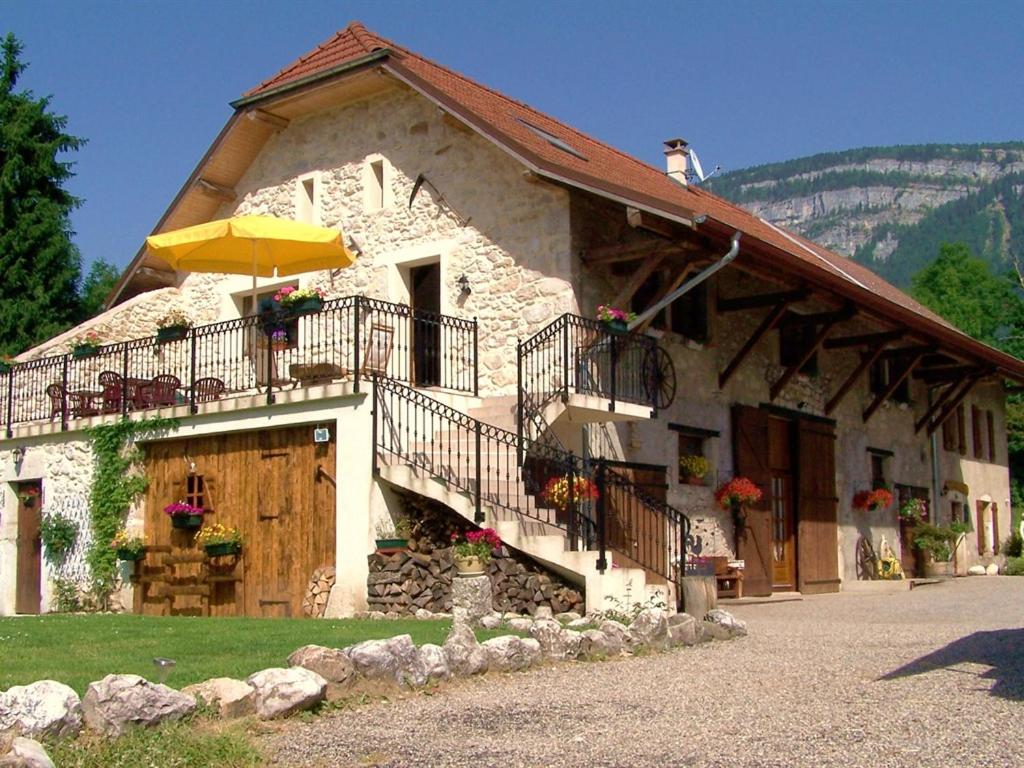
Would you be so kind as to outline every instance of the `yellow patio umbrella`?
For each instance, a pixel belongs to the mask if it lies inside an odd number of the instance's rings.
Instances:
[[[355,262],[355,255],[343,244],[341,231],[268,216],[244,215],[205,223],[146,237],[148,251],[162,259],[175,269],[185,271],[253,275],[253,309],[256,305],[256,278],[289,275],[319,270],[346,267]]]

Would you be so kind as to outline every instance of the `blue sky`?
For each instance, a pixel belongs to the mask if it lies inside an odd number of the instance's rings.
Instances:
[[[687,137],[708,169],[716,164],[731,169],[851,147],[908,143],[1024,140],[1024,4],[1017,2],[603,2],[302,2],[50,2],[46,0],[0,0],[0,35],[12,30],[26,46],[23,58],[31,64],[19,85],[51,97],[54,110],[69,116],[69,131],[90,141],[74,158],[76,176],[69,189],[85,201],[72,220],[85,263],[99,257],[125,266],[229,116],[229,102],[357,18],[374,31],[544,111],[655,165],[662,165],[661,140],[675,136]]]

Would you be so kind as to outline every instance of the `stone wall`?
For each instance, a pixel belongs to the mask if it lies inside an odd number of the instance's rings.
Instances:
[[[416,522],[408,544],[408,550],[390,554],[374,553],[368,557],[367,600],[369,610],[392,615],[411,615],[422,608],[439,614],[452,611],[452,581],[456,573],[452,558],[451,535],[473,529],[461,518],[428,500],[408,497],[406,501],[410,518]],[[570,611],[584,613],[584,599],[581,589],[569,584],[527,558],[502,546],[491,560],[488,571],[492,586],[493,606],[496,611],[533,615],[540,606],[550,607],[555,614]]]

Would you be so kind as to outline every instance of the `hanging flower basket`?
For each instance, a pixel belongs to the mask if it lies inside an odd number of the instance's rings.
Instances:
[[[166,343],[183,339],[188,335],[189,326],[183,325],[175,325],[171,326],[163,327],[157,329],[157,339],[158,343]]]
[[[325,293],[320,289],[313,287],[298,289],[287,285],[275,294],[274,298],[289,315],[294,316],[318,312],[322,310]]]
[[[180,501],[167,505],[164,509],[165,513],[169,515],[172,523],[172,527],[179,529],[193,529],[198,528],[202,525],[205,509],[193,506],[189,504]]]
[[[618,334],[624,334],[628,332],[628,323],[637,317],[633,312],[629,312],[605,305],[598,305],[598,318],[606,327],[610,332]]]
[[[72,347],[72,357],[75,359],[82,359],[94,356],[98,353],[100,347],[89,344],[79,344]]]
[[[318,312],[322,310],[323,302],[320,298],[309,298],[289,305],[289,309],[292,315],[296,316]]]

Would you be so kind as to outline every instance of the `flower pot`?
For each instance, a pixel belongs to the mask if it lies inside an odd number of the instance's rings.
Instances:
[[[407,548],[408,540],[405,538],[380,538],[375,540],[377,551],[397,551]]]
[[[164,343],[183,339],[188,335],[189,326],[169,326],[157,329],[157,343]]]
[[[212,557],[238,554],[242,546],[237,542],[220,542],[218,543],[208,544],[204,546],[206,554]]]
[[[273,351],[284,351],[288,349],[288,341],[271,341],[271,347]]]
[[[172,527],[179,529],[195,529],[201,527],[203,520],[203,515],[171,515]]]
[[[145,557],[145,550],[117,549],[116,554],[118,559],[124,561],[130,561],[134,562],[140,560]]]
[[[30,508],[35,506],[36,502],[37,496],[33,495],[26,495],[21,497],[22,504],[26,507]]]
[[[72,357],[75,359],[81,359],[90,357],[96,355],[100,347],[89,345],[79,345],[72,348]]]
[[[610,320],[606,321],[603,321],[608,330],[613,333],[620,334],[628,333],[628,325],[626,321],[622,320]]]
[[[485,565],[479,556],[465,556],[455,555],[453,558],[455,566],[459,576],[464,577],[470,577],[481,576],[485,574]]]
[[[316,297],[303,299],[287,305],[287,310],[291,316],[297,316],[321,311],[323,304],[322,299]]]
[[[927,578],[948,578],[954,575],[951,561],[939,561],[935,560],[928,554],[924,560],[923,575]]]

